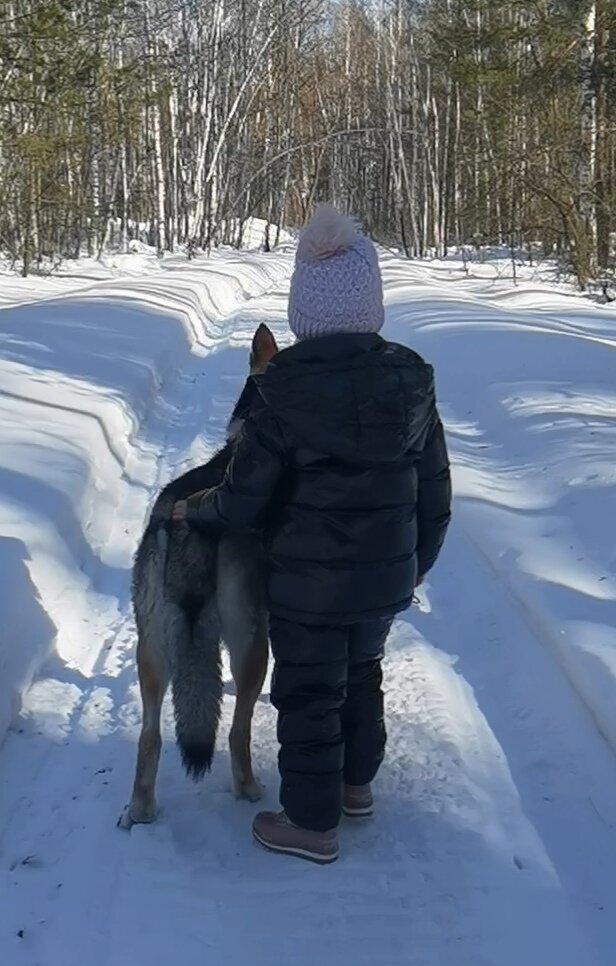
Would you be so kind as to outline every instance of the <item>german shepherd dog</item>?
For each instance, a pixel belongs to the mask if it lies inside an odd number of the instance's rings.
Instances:
[[[261,545],[255,536],[214,537],[170,520],[173,504],[198,491],[220,485],[233,453],[234,441],[258,391],[249,376],[229,422],[226,445],[205,465],[194,469],[168,484],[157,498],[135,558],[132,576],[132,598],[138,634],[137,663],[143,710],[143,718],[132,798],[117,824],[125,828],[156,819],[155,786],[161,748],[160,718],[163,699],[171,681],[177,740],[186,772],[198,781],[212,764],[222,700],[221,638],[228,650],[237,696],[229,742],[235,796],[257,802],[263,793],[253,774],[251,759],[251,726],[254,707],[261,690],[267,666],[268,642]],[[268,326],[260,325],[254,337],[250,359],[250,376],[263,372],[278,348]]]

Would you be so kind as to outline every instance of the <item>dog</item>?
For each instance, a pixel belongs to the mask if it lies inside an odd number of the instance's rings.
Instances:
[[[250,373],[229,423],[226,444],[206,465],[193,469],[166,486],[158,496],[136,554],[132,575],[132,599],[137,629],[137,665],[143,709],[143,717],[132,797],[117,824],[128,829],[137,823],[151,823],[156,817],[155,787],[161,748],[160,718],[163,699],[171,681],[177,742],[187,774],[199,781],[210,768],[214,752],[222,700],[221,639],[228,650],[237,696],[229,739],[234,795],[255,802],[262,798],[262,789],[253,775],[251,756],[251,726],[255,703],[261,691],[267,667],[269,648],[265,600],[262,545],[257,535],[214,537],[170,520],[173,505],[193,493],[219,485],[232,458],[235,442],[258,392],[252,376],[263,371],[278,349],[274,336],[266,325],[260,325],[253,338],[250,360]]]

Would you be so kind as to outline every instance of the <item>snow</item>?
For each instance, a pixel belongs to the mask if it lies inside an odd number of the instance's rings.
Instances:
[[[167,966],[169,961],[340,966],[445,966],[612,966],[616,947],[613,882],[616,871],[616,706],[615,563],[613,538],[616,432],[612,357],[615,310],[595,305],[525,267],[513,286],[506,263],[464,266],[455,260],[410,263],[383,255],[388,337],[411,344],[434,363],[454,469],[455,517],[445,551],[414,609],[393,626],[387,662],[389,755],[376,784],[378,812],[374,822],[341,829],[343,857],[325,870],[268,855],[253,845],[248,832],[254,808],[231,797],[226,739],[234,698],[226,693],[215,769],[201,786],[185,780],[173,742],[171,709],[166,705],[158,823],[126,834],[114,826],[130,791],[140,715],[128,594],[130,563],[148,505],[164,481],[212,452],[245,376],[249,340],[258,322],[267,321],[287,344],[284,317],[292,253],[284,248],[270,255],[226,252],[192,262],[174,257],[131,277],[65,281],[62,292],[30,279],[8,292],[13,305],[0,313],[0,516],[3,624],[0,651],[4,722],[14,721],[0,754],[0,961],[15,966]],[[255,717],[254,753],[270,806],[276,805],[276,726],[265,686]]]
[[[162,262],[157,256],[155,249],[135,241],[131,242],[127,253],[106,253],[100,259],[85,257],[78,260],[69,259],[59,263],[44,263],[39,272],[25,278],[15,274],[9,262],[0,258],[0,307],[58,297],[73,292],[86,291],[88,287],[118,276],[138,278],[160,272]],[[177,257],[170,256],[165,260],[172,264],[179,264]]]
[[[132,494],[155,479],[158,457],[156,439],[138,434],[159,393],[189,351],[204,352],[214,344],[219,352],[234,334],[223,327],[246,299],[263,291],[289,272],[290,256],[285,252],[265,257],[229,254],[205,261],[167,260],[162,270],[138,279],[107,282],[54,299],[3,310],[0,328],[0,566],[10,585],[3,594],[4,628],[0,644],[0,738],[19,707],[22,695],[55,645],[63,660],[88,665],[92,651],[82,627],[89,622],[92,610],[113,614],[106,588],[123,582],[133,546],[121,538],[109,541],[110,524],[118,507],[134,498]],[[37,291],[38,280],[30,283],[31,295]],[[137,475],[130,468],[139,459]]]
[[[514,291],[506,282],[476,289],[476,279],[464,285],[464,299],[458,298],[460,284],[455,272],[444,264],[433,268],[442,292],[437,300],[418,283],[401,308],[394,301],[395,337],[403,337],[410,323],[415,346],[436,364],[455,471],[458,521],[479,550],[503,578],[540,638],[551,648],[595,718],[598,727],[616,750],[616,551],[610,520],[614,517],[616,472],[616,389],[613,351],[616,347],[616,311],[530,281]],[[392,265],[394,283],[399,267]]]
[[[16,273],[11,261],[0,255],[0,308],[50,298],[54,298],[74,292],[87,292],[90,286],[95,288],[99,282],[117,278],[129,278],[140,279],[147,275],[160,274],[162,265],[167,271],[187,266],[186,254],[158,256],[156,249],[134,238],[128,243],[128,252],[106,251],[98,258],[84,256],[79,259],[66,259],[60,262],[44,261],[40,267],[35,266],[33,275],[25,279]],[[266,220],[257,218],[250,218],[243,225],[241,251],[251,253],[262,249],[265,241]],[[209,256],[209,262],[223,260],[234,253],[232,249],[220,247]],[[292,235],[282,228],[279,234],[279,251],[292,241]],[[195,260],[188,261],[188,266],[193,266],[203,260],[203,255],[198,255]],[[272,246],[275,238],[276,226],[271,225],[270,230]]]

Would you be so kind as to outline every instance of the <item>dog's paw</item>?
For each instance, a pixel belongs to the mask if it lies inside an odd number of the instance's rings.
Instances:
[[[130,830],[134,824],[134,820],[133,820],[131,815],[130,806],[127,805],[122,812],[119,818],[116,823],[118,828],[121,828],[126,830]]]
[[[236,799],[242,800],[246,800],[252,803],[260,802],[266,792],[264,788],[257,780],[253,779],[249,781],[235,783],[234,790]]]
[[[150,807],[138,807],[131,805],[127,805],[120,816],[117,822],[117,827],[122,829],[129,830],[136,824],[150,824],[156,820],[156,809],[154,806]]]

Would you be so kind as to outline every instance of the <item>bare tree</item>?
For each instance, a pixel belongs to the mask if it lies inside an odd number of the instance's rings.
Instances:
[[[301,224],[315,201],[326,198],[357,214],[376,237],[411,256],[446,253],[451,244],[506,244],[512,249],[540,244],[571,262],[582,284],[613,269],[616,203],[616,11],[612,0],[520,0],[513,5],[487,0],[73,0],[12,0],[0,4],[0,248],[27,272],[42,259],[128,246],[132,238],[154,244],[159,252],[241,242],[247,218],[256,214],[265,220],[264,244],[274,245],[280,224]]]

